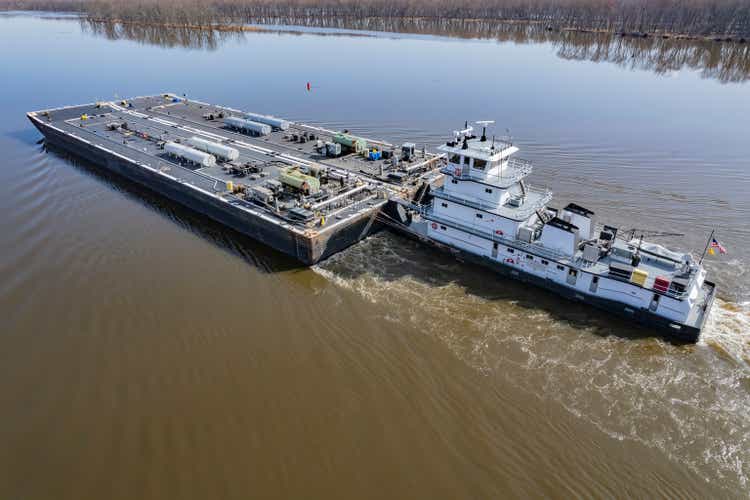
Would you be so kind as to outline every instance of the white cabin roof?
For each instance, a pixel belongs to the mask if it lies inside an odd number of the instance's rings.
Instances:
[[[504,159],[517,152],[520,149],[504,141],[495,141],[493,149],[493,140],[482,141],[478,138],[467,140],[467,149],[463,149],[463,140],[456,141],[455,146],[451,146],[447,144],[440,145],[437,149],[446,153],[463,155],[468,157],[481,159],[489,161],[496,161]]]

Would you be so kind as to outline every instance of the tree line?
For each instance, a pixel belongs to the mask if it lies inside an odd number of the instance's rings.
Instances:
[[[640,36],[657,35],[677,35],[726,38],[743,42],[750,40],[750,1],[746,0],[477,0],[473,2],[460,2],[445,0],[216,0],[209,2],[202,0],[0,0],[0,8],[79,11],[90,18],[138,23],[161,23],[186,26],[206,26],[235,23],[288,23],[325,26],[334,21],[340,25],[371,20],[400,18],[433,22],[451,20],[532,23],[541,25],[550,30],[576,30],[631,34]]]

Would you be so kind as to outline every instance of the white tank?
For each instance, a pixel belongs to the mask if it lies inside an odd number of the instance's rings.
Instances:
[[[171,142],[165,144],[164,149],[170,154],[183,159],[188,160],[204,167],[210,167],[215,165],[215,157],[212,155],[184,145]]]
[[[252,113],[246,113],[246,118],[255,122],[266,124],[280,130],[285,130],[289,129],[290,125],[288,121],[270,116]]]
[[[194,148],[202,151],[210,153],[217,157],[230,161],[238,160],[239,156],[239,151],[235,149],[216,142],[209,141],[202,138],[194,136],[187,140],[187,143]]]
[[[226,117],[223,122],[231,127],[260,135],[267,135],[271,133],[272,129],[270,125],[265,124],[237,117]]]

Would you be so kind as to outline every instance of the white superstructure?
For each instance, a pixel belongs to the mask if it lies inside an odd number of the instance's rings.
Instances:
[[[512,157],[519,149],[508,141],[488,139],[484,130],[480,138],[472,134],[473,129],[467,126],[456,133],[454,139],[439,147],[447,159],[443,186],[432,190],[432,200],[420,207],[411,224],[412,232],[421,233],[434,242],[462,251],[512,276],[553,290],[575,300],[580,300],[664,329],[678,337],[694,340],[699,333],[715,292],[714,284],[705,281],[706,271],[690,255],[670,251],[661,246],[636,239],[623,240],[617,229],[610,226],[597,227],[594,212],[572,203],[560,210],[548,207],[552,192],[533,188],[524,182],[532,170],[531,163]]]

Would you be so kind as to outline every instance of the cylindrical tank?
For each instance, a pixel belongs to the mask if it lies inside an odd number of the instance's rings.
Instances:
[[[267,135],[271,133],[272,129],[270,125],[265,124],[252,121],[237,117],[228,117],[224,119],[224,123],[236,129],[261,135]]]
[[[196,149],[210,153],[216,156],[229,161],[233,161],[239,159],[239,150],[214,142],[210,141],[194,136],[187,140],[188,144]]]
[[[317,178],[304,174],[295,168],[289,168],[280,172],[279,179],[282,183],[310,194],[317,193],[320,189],[320,182]]]
[[[333,142],[340,144],[358,153],[367,150],[367,142],[363,139],[347,134],[342,133],[338,133],[333,136]]]
[[[280,130],[285,130],[289,129],[290,125],[288,121],[270,116],[252,113],[246,113],[246,118],[255,122],[266,124]]]
[[[170,154],[183,159],[187,160],[205,167],[210,167],[215,165],[215,157],[212,155],[184,145],[171,142],[165,144],[164,149]]]

